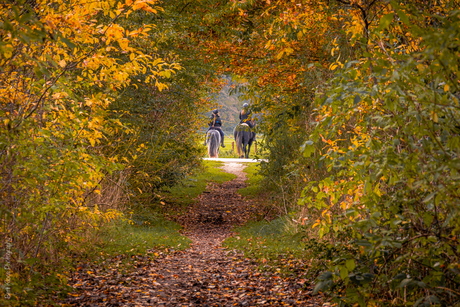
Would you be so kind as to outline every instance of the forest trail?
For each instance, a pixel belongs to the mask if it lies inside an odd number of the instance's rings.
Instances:
[[[165,254],[159,253],[158,258],[140,257],[136,258],[138,270],[123,276],[117,275],[113,284],[104,283],[107,277],[95,276],[91,287],[86,287],[84,293],[80,296],[69,299],[66,303],[72,306],[323,306],[319,296],[312,297],[312,288],[305,286],[301,280],[291,277],[281,277],[279,273],[261,272],[253,262],[236,251],[225,250],[222,246],[223,240],[232,235],[233,226],[245,224],[256,209],[254,205],[237,193],[238,189],[246,186],[245,182],[244,165],[237,163],[226,163],[222,168],[227,172],[237,175],[236,179],[220,184],[209,184],[206,191],[198,197],[198,201],[178,221],[184,228],[184,232],[193,242],[189,248],[183,251],[175,251]],[[82,276],[78,276],[77,280],[83,280]],[[86,274],[83,269],[81,274]]]

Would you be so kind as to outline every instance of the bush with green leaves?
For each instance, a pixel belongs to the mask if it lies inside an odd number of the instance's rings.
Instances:
[[[311,225],[319,228],[321,235],[332,239],[345,230],[349,232],[348,242],[355,252],[344,252],[332,261],[328,270],[319,276],[315,291],[327,291],[342,305],[358,304],[363,306],[387,304],[402,306],[449,306],[458,305],[460,300],[460,247],[459,243],[460,225],[460,86],[459,79],[460,57],[460,10],[451,10],[443,16],[423,14],[409,6],[404,11],[393,2],[394,12],[383,17],[373,37],[383,45],[373,51],[372,58],[347,63],[331,82],[329,89],[317,102],[317,110],[323,114],[305,147],[307,157],[315,152],[315,146],[320,147],[323,153],[316,163],[325,163],[330,175],[316,182],[309,182],[299,202],[322,216]],[[406,37],[402,37],[391,27],[407,27]],[[408,37],[417,38],[417,47],[407,42]]]

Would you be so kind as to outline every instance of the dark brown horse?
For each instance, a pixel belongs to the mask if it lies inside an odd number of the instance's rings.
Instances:
[[[239,123],[235,128],[233,133],[235,140],[239,157],[240,158],[246,158],[246,160],[249,156],[250,149],[252,144],[255,140],[255,136],[256,136],[255,132],[251,132],[250,126],[244,123]]]

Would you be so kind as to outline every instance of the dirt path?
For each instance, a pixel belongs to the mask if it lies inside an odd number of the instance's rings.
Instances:
[[[251,203],[245,200],[237,193],[238,189],[245,186],[244,165],[237,163],[227,163],[224,167],[225,171],[236,174],[238,178],[220,185],[210,184],[205,192],[199,198],[197,203],[179,221],[185,229],[185,234],[193,240],[191,247],[184,251],[178,251],[162,255],[152,261],[147,257],[137,257],[138,271],[122,276],[117,276],[115,284],[106,284],[107,276],[96,276],[90,286],[86,287],[83,295],[67,300],[68,305],[79,306],[322,306],[318,297],[311,298],[311,288],[307,288],[295,278],[283,278],[276,274],[259,272],[254,264],[235,251],[226,251],[221,246],[222,241],[231,235],[233,226],[245,223],[255,209]]]

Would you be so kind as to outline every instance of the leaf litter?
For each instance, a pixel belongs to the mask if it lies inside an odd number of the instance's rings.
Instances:
[[[301,269],[297,275],[284,276],[278,271],[260,271],[256,262],[245,257],[241,252],[234,250],[225,250],[221,245],[224,240],[232,235],[232,228],[248,221],[257,209],[255,205],[238,194],[237,190],[245,186],[245,176],[241,169],[245,167],[238,163],[226,163],[224,170],[234,173],[239,177],[220,185],[209,183],[207,192],[199,196],[197,202],[191,206],[186,214],[180,216],[176,219],[184,228],[184,232],[193,242],[190,248],[182,251],[168,250],[163,251],[152,249],[145,255],[129,256],[121,255],[96,265],[89,263],[80,265],[68,280],[74,291],[62,304],[68,306],[322,306],[322,296],[312,296],[312,288],[310,283],[302,277]],[[128,260],[132,267],[128,269],[122,264]]]

